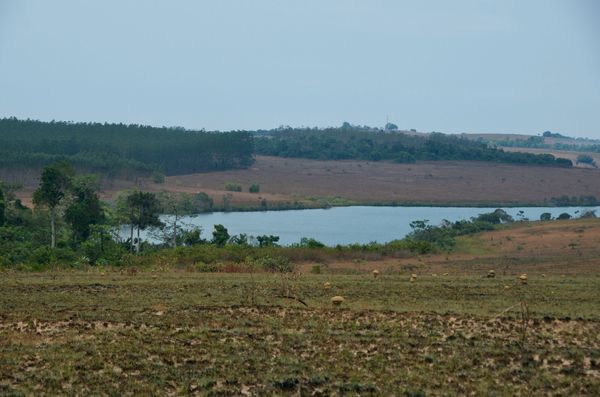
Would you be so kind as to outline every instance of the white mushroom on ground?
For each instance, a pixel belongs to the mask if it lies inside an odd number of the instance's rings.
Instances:
[[[376,278],[380,275],[380,274],[379,270],[376,269],[372,271],[373,277]]]
[[[326,289],[330,289],[331,287],[331,283],[329,282],[325,282],[323,285],[324,288]]]
[[[527,284],[528,282],[528,278],[526,274],[521,274],[519,277],[519,279],[522,285],[523,284]]]
[[[346,300],[341,296],[335,296],[330,299],[331,303],[335,306],[339,306]]]
[[[487,274],[487,277],[490,278],[495,278],[496,274],[494,270],[489,270]]]
[[[412,274],[410,280],[410,282],[415,282],[417,278],[417,275],[416,274]]]

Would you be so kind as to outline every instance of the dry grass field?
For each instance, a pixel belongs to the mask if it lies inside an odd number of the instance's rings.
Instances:
[[[208,190],[214,192],[223,189],[225,181],[237,182],[246,187],[257,182],[261,187],[261,196],[276,199],[300,200],[309,197],[340,197],[361,202],[400,202],[480,204],[489,203],[541,202],[545,199],[565,194],[572,195],[594,195],[600,198],[600,171],[511,165],[479,162],[420,162],[416,164],[396,164],[384,162],[346,161],[321,161],[258,156],[255,165],[247,170],[230,171],[168,177],[164,188],[168,190]]]
[[[274,273],[200,273],[164,268],[143,268],[133,273],[114,268],[89,267],[85,270],[35,273],[4,272],[0,278],[0,396],[41,395],[148,395],[247,396],[280,395],[344,396],[385,395],[412,396],[463,395],[529,396],[600,395],[600,220],[582,220],[516,224],[499,230],[461,239],[456,253],[410,258],[416,267],[407,267],[403,259],[388,263],[376,260],[358,263],[328,264],[321,275],[306,271],[286,276]],[[346,298],[340,307],[331,306],[330,297],[338,295]],[[516,276],[527,271],[528,283],[523,285]],[[489,269],[496,269],[496,278],[485,277]],[[374,267],[382,271],[376,279],[370,272]],[[282,296],[300,297],[306,305]]]
[[[593,195],[600,198],[600,170],[575,168],[571,169],[513,165],[484,162],[419,162],[415,164],[397,164],[386,162],[346,161],[326,161],[258,156],[256,163],[249,169],[174,176],[167,177],[165,184],[155,184],[149,179],[141,179],[136,182],[120,180],[108,181],[103,184],[103,199],[111,200],[118,191],[135,187],[150,191],[196,192],[203,191],[212,196],[216,204],[221,203],[224,195],[230,195],[230,203],[235,206],[259,206],[263,199],[272,204],[301,202],[309,206],[317,206],[317,200],[338,198],[355,203],[374,203],[462,205],[495,205],[538,204],[547,199],[563,195]],[[29,179],[27,184],[16,194],[29,204],[35,184]],[[227,182],[240,183],[244,192],[229,192],[224,190]],[[262,190],[257,194],[248,193],[248,187],[257,182]]]
[[[326,395],[352,396],[373,395],[425,396],[442,395],[596,395],[600,394],[600,277],[563,277],[531,278],[529,285],[519,285],[513,277],[422,277],[411,283],[406,275],[384,275],[377,280],[367,275],[305,275],[291,285],[309,306],[277,298],[282,287],[277,275],[193,274],[185,273],[161,273],[156,279],[148,273],[129,276],[109,272],[104,276],[94,273],[13,274],[0,280],[0,395],[12,396],[29,395],[195,395],[199,396]],[[338,309],[328,302],[332,295],[342,295],[347,299]],[[248,288],[257,288],[256,304],[249,303]],[[322,288],[325,281],[332,283],[332,289]]]

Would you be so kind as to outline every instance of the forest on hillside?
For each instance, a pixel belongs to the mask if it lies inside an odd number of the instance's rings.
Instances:
[[[151,172],[159,171],[169,175],[238,168],[244,168],[253,163],[253,138],[248,132],[215,132],[191,131],[180,128],[154,127],[131,124],[48,122],[10,118],[0,119],[0,167],[40,167],[59,161],[66,161],[79,168],[102,172],[110,175],[125,171]]]
[[[276,156],[329,160],[355,159],[375,161],[389,160],[401,163],[410,163],[420,160],[456,160],[487,161],[509,163],[567,167],[571,167],[573,163],[569,159],[557,158],[549,154],[537,154],[513,152],[506,152],[485,143],[435,132],[427,135],[410,134],[392,131],[373,130],[372,128],[351,126],[346,123],[342,127],[322,129],[298,128],[284,128],[268,132],[260,131],[255,138],[255,149],[257,154]]]
[[[281,128],[274,130],[216,132],[192,131],[181,128],[155,127],[132,124],[49,122],[0,118],[0,168],[39,168],[63,160],[82,170],[98,172],[110,177],[125,173],[145,173],[158,172],[168,175],[174,175],[228,169],[245,168],[253,164],[253,154],[327,160],[356,159],[373,161],[386,160],[401,163],[410,163],[420,160],[469,160],[566,167],[572,167],[572,161],[545,154],[507,152],[484,143],[442,133],[416,134],[385,130],[363,126],[353,126],[347,123],[337,128]]]

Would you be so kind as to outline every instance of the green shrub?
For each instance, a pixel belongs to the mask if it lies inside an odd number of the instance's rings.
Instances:
[[[587,210],[582,213],[579,218],[583,219],[590,218],[597,218],[596,211],[597,210]]]
[[[305,248],[321,248],[325,247],[325,244],[313,238],[310,238],[304,237],[300,239],[300,243],[296,246],[300,247]]]
[[[163,184],[165,181],[165,177],[164,173],[158,171],[154,171],[152,175],[152,179],[155,184]]]
[[[225,182],[225,189],[226,191],[241,192],[242,190],[242,186],[239,184],[231,182],[227,182],[226,184]]]
[[[562,213],[556,218],[559,220],[566,220],[571,219],[571,215],[567,213]]]
[[[249,192],[252,193],[259,193],[260,191],[260,185],[258,184],[252,184],[249,188]]]
[[[590,156],[586,154],[581,154],[577,156],[576,163],[579,164],[579,163],[588,164],[594,166],[596,166],[595,160]]]
[[[195,265],[195,270],[199,272],[218,272],[220,267],[216,264],[209,264],[202,262],[200,262]]]
[[[267,256],[257,259],[259,264],[265,271],[272,272],[276,272],[287,273],[295,271],[295,265],[286,257],[282,256],[278,256],[274,257]]]
[[[50,264],[53,260],[53,253],[51,248],[47,246],[40,246],[32,252],[32,259],[34,263],[41,264]]]
[[[279,236],[269,235],[263,235],[261,236],[257,236],[256,238],[258,242],[260,247],[272,247],[277,246],[277,242],[280,240]]]

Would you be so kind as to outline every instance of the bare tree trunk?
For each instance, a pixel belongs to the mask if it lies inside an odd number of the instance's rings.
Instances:
[[[136,253],[139,254],[140,252],[141,245],[140,236],[140,228],[138,225],[137,232],[137,236]]]
[[[56,240],[55,223],[55,209],[50,207],[51,232],[51,248],[54,249],[56,244]]]
[[[177,247],[177,223],[178,217],[176,212],[174,216],[173,229],[173,243],[172,241],[173,247]]]
[[[130,229],[130,253],[133,254],[133,244],[134,226],[132,222]]]

